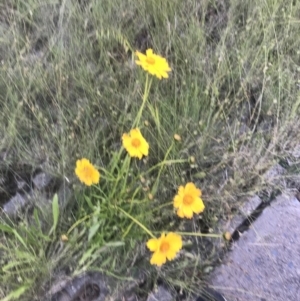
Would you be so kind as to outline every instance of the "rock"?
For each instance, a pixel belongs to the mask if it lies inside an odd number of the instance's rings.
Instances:
[[[46,187],[50,185],[50,183],[53,181],[54,177],[44,172],[40,172],[42,173],[39,173],[33,177],[32,181],[34,185],[34,188],[40,190],[45,189]]]
[[[27,196],[26,195],[22,195],[19,193],[18,193],[7,202],[2,206],[2,209],[3,213],[11,219],[15,219],[20,211],[24,209],[24,207],[28,205],[30,202]]]
[[[51,279],[51,287],[41,300],[50,301],[113,301],[139,301],[135,291],[139,289],[139,285],[144,284],[146,274],[144,270],[134,269],[130,276],[131,279],[122,282],[113,277],[110,277],[99,272],[89,271],[72,279],[70,276],[66,276],[66,274],[62,274],[55,277],[56,280]]]
[[[74,279],[67,282],[63,282],[62,285],[55,284],[55,290],[60,289],[53,294],[53,290],[50,289],[44,300],[51,301],[105,301],[107,296],[109,292],[109,288],[106,277],[102,273],[96,272],[88,272],[84,274],[76,277]]]
[[[30,189],[30,184],[29,186],[28,182],[21,178],[18,178],[16,179],[17,183],[17,191],[22,194],[23,193],[28,192]]]
[[[1,205],[8,201],[11,197],[15,195],[18,188],[18,185],[14,175],[10,170],[0,170],[0,205]]]
[[[8,171],[0,179],[0,214],[9,219],[14,220],[23,215],[28,207],[32,213],[31,209],[35,207],[39,207],[43,213],[44,217],[47,218],[52,215],[52,202],[54,194],[57,192],[60,209],[63,210],[69,202],[72,196],[72,192],[66,181],[63,181],[39,170],[37,171],[32,171],[32,167],[27,166],[20,173]],[[42,219],[41,221],[43,226],[47,225]],[[32,174],[36,174],[33,177]]]

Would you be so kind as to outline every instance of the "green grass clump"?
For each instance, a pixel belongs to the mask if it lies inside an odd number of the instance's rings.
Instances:
[[[41,165],[46,172],[69,181],[74,195],[66,207],[52,210],[52,214],[45,214],[38,208],[16,222],[1,220],[0,229],[0,300],[36,300],[49,279],[68,267],[73,275],[88,269],[95,269],[120,277],[129,277],[128,269],[133,266],[146,267],[151,273],[151,278],[162,277],[171,284],[191,290],[202,281],[202,272],[213,263],[213,249],[200,238],[195,239],[192,250],[185,249],[177,260],[158,270],[149,266],[150,255],[145,248],[145,241],[150,237],[134,220],[118,209],[122,209],[158,236],[161,230],[174,231],[210,232],[220,219],[228,219],[245,195],[256,193],[264,189],[284,189],[278,183],[263,177],[263,173],[277,162],[287,160],[292,165],[298,162],[296,150],[299,139],[299,57],[298,19],[300,4],[296,1],[240,1],[236,0],[186,1],[104,1],[89,0],[81,1],[5,0],[0,3],[0,175],[4,175],[8,168],[14,169],[25,164],[35,168]],[[146,75],[135,63],[135,50],[144,52],[149,47],[167,59],[172,69],[168,80],[159,81],[153,78],[147,101],[138,124],[150,145],[149,156],[141,160],[130,160],[122,148],[121,136],[132,128],[141,107]],[[191,181],[202,190],[206,208],[200,218],[194,218],[190,223],[177,218],[173,211],[172,200],[179,186]],[[83,157],[88,159],[100,170],[100,185],[87,188],[80,184],[74,173],[76,161]],[[68,242],[59,240],[63,234],[68,236]],[[175,133],[181,137],[180,141],[174,140]]]

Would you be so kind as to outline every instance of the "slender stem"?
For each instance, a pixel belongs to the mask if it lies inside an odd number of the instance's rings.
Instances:
[[[153,166],[145,171],[140,173],[135,179],[136,180],[142,176],[144,176],[150,173],[157,168],[164,165],[168,165],[175,164],[184,163],[188,162],[188,159],[172,159],[170,160],[164,160]]]
[[[169,202],[161,205],[157,207],[153,208],[153,212],[157,211],[165,207],[169,206],[173,204],[173,200],[172,202]]]
[[[160,177],[160,176],[165,165],[164,163],[159,170],[155,182],[152,187],[151,192],[154,195],[155,194],[159,183]],[[166,162],[166,158],[167,158],[174,144],[173,140],[172,143],[170,147],[169,148],[166,153],[163,161],[161,162]]]
[[[98,190],[101,194],[103,196],[106,198],[107,198],[107,196],[103,191],[99,185],[95,184],[94,183],[93,187]]]
[[[91,218],[93,215],[94,214],[89,214],[91,215],[87,215],[82,218],[81,219],[76,221],[67,232],[67,235],[69,235],[74,229],[75,228],[81,223],[87,219]]]
[[[149,82],[149,77],[147,73],[146,78],[145,87],[143,95],[142,104],[137,115],[135,120],[133,124],[133,127],[138,126],[139,123],[141,118],[142,114],[143,111],[148,98],[149,93],[151,84],[151,79]]]
[[[199,233],[183,232],[177,232],[176,230],[176,233],[184,236],[193,236],[206,237],[221,238],[224,236],[221,234],[209,234]]]
[[[129,214],[121,208],[117,206],[115,206],[115,207],[128,217],[138,225],[147,233],[153,238],[155,238],[155,237],[149,229],[148,229],[141,223],[136,219]]]
[[[111,188],[110,195],[113,196],[114,196],[116,190],[119,184],[120,180],[122,180],[124,184],[123,185],[123,186],[126,185],[127,181],[126,181],[128,174],[130,161],[130,157],[128,156],[126,156],[121,167],[118,171],[118,175],[116,179],[112,189]],[[122,170],[124,169],[126,172],[126,179],[123,178]],[[128,166],[128,168],[125,167]],[[122,148],[121,149],[122,151]]]

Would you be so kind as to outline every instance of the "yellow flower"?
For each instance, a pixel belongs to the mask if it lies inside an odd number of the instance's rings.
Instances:
[[[152,75],[154,75],[160,79],[164,78],[168,78],[168,73],[166,73],[171,71],[171,70],[166,59],[158,55],[154,54],[152,49],[147,49],[146,51],[146,55],[143,54],[137,51],[136,52],[136,56],[137,54],[139,60],[136,61],[136,64],[141,66],[144,70],[148,72]]]
[[[193,214],[194,213],[198,214],[202,212],[205,208],[204,204],[201,198],[200,198],[202,194],[200,189],[197,189],[195,185],[194,184],[190,182],[191,183],[187,183],[185,187],[181,186],[179,188],[178,193],[174,198],[173,203],[174,201],[174,207],[179,210],[177,210],[177,215],[182,218],[186,217],[187,218],[192,218]]]
[[[81,182],[83,182],[85,185],[90,186],[93,184],[97,184],[98,183],[100,178],[100,174],[96,168],[92,165],[88,159],[82,158],[84,159],[78,160],[77,159],[75,173]]]
[[[148,157],[149,145],[143,136],[138,128],[135,129],[132,129],[129,134],[129,136],[127,133],[123,134],[122,139],[123,145],[131,157],[137,157],[141,159],[143,155]]]
[[[147,246],[151,252],[154,252],[150,261],[151,264],[155,265],[160,266],[165,263],[167,259],[172,261],[175,257],[177,253],[182,247],[182,240],[181,236],[175,233],[171,232],[166,235],[163,232],[160,238],[153,238],[149,240],[148,239]]]

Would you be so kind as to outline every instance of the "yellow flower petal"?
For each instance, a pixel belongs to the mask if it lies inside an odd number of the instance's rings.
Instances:
[[[140,138],[141,136],[140,130],[136,128],[134,129],[133,129],[130,131],[130,135],[132,139],[136,138]]]
[[[174,198],[173,204],[175,208],[179,208],[182,204],[182,198],[178,195],[177,194]]]
[[[150,261],[151,264],[154,265],[160,266],[166,262],[166,255],[163,253],[159,252],[155,252],[152,257]]]
[[[185,189],[185,193],[188,194],[192,195],[196,197],[200,197],[201,195],[201,190],[196,188],[195,184],[191,182],[190,182],[186,184]]]
[[[189,206],[183,206],[182,211],[183,211],[183,215],[187,218],[191,219],[193,216],[193,211],[191,207]]]
[[[149,241],[148,239],[147,245],[148,249],[153,252],[155,252],[158,248],[158,240],[156,239],[150,239]]]
[[[172,260],[176,257],[177,251],[172,249],[171,249],[167,252],[166,257],[168,260]]]
[[[196,198],[193,203],[192,205],[191,203],[191,208],[194,213],[198,214],[204,211],[205,207],[205,206],[201,198]]]
[[[145,61],[146,59],[146,55],[145,55],[138,51],[136,51],[136,55],[137,55],[139,60],[141,61]],[[137,61],[136,62],[137,64],[141,64],[141,62]]]
[[[122,140],[124,148],[127,149],[129,146],[130,148],[131,143],[131,139],[129,135],[126,133],[125,132],[122,136]]]
[[[146,52],[146,56],[152,56],[153,54],[153,50],[151,49],[147,49]]]
[[[185,217],[183,212],[183,208],[179,208],[177,211],[177,215],[181,218],[184,218]]]
[[[182,247],[182,240],[181,236],[175,233],[171,232],[167,234],[166,239],[170,241],[171,248],[176,250],[180,250]]]

